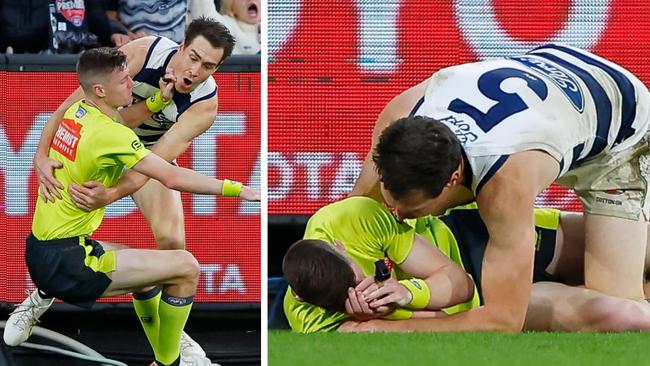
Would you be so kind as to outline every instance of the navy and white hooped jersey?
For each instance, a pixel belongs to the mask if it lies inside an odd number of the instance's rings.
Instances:
[[[439,70],[429,79],[425,95],[415,106],[411,115],[422,115],[437,119],[447,125],[459,138],[472,170],[472,189],[477,195],[481,188],[503,164],[510,154],[535,149],[547,152],[560,163],[560,177],[597,155],[620,151],[639,142],[648,128],[650,95],[644,84],[624,68],[588,52],[564,45],[550,44],[533,50],[524,55],[460,65]]]
[[[145,146],[151,146],[171,127],[186,110],[196,103],[214,96],[217,91],[217,86],[213,77],[209,77],[188,94],[182,94],[174,91],[172,102],[162,110],[154,114],[134,130]],[[157,37],[150,47],[147,54],[143,68],[134,78],[133,97],[133,103],[143,100],[155,94],[159,90],[159,79],[164,76],[167,67],[173,55],[177,52],[179,45],[165,37]]]

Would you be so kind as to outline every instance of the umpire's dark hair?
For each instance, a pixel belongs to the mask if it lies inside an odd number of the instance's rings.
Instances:
[[[92,93],[92,85],[106,81],[106,76],[111,73],[116,69],[122,69],[126,68],[126,63],[127,59],[125,54],[118,49],[106,47],[85,50],[79,57],[76,67],[77,77],[80,84],[86,93]]]
[[[378,143],[373,152],[373,160],[376,166],[381,181],[395,199],[402,199],[413,190],[422,190],[428,197],[433,198],[437,197],[449,181],[452,174],[458,167],[462,159],[461,146],[456,136],[446,125],[432,118],[421,116],[411,116],[398,120],[384,130],[381,135]]]
[[[228,29],[221,23],[211,18],[204,17],[200,17],[193,20],[188,26],[185,34],[184,45],[189,46],[196,37],[201,36],[205,37],[208,42],[215,48],[221,48],[224,50],[223,55],[219,63],[220,64],[228,57],[231,55],[235,44],[235,40]]]
[[[344,312],[348,287],[355,287],[355,274],[348,260],[330,244],[321,240],[306,239],[297,241],[288,250],[284,257],[283,264],[283,273],[292,290],[306,302],[322,307],[327,310]]]

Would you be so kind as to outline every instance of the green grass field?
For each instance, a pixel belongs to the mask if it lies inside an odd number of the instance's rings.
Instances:
[[[343,365],[401,366],[414,365],[473,365],[477,366],[526,365],[554,366],[559,365],[650,365],[650,333],[602,334],[552,333],[497,334],[493,333],[467,333],[353,334],[326,333],[306,335],[270,330],[268,336],[269,366],[310,365],[338,366]]]

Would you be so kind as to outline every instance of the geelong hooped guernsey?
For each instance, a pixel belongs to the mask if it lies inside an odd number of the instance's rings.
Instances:
[[[460,65],[439,70],[429,80],[425,95],[416,105],[411,114],[432,117],[446,124],[458,137],[473,173],[472,188],[476,194],[512,153],[536,149],[547,152],[560,163],[560,177],[596,156],[620,151],[637,143],[645,135],[648,125],[650,96],[644,84],[624,68],[586,51],[563,45],[549,44],[533,50],[524,55]]]
[[[188,94],[181,94],[175,90],[172,102],[162,110],[154,114],[134,130],[145,146],[151,146],[173,125],[186,110],[196,103],[214,96],[217,92],[217,86],[213,77],[208,77],[205,81],[199,84]],[[164,76],[167,67],[172,57],[178,50],[178,44],[164,37],[157,37],[148,50],[142,70],[134,77],[133,98],[134,103],[145,99],[155,94],[159,90],[159,79]]]
[[[38,240],[48,240],[68,238],[80,236],[86,237],[91,235],[99,226],[103,218],[104,207],[87,213],[76,206],[67,191],[71,183],[81,184],[92,180],[101,182],[106,187],[114,186],[119,179],[124,167],[132,167],[150,153],[143,145],[131,129],[111,119],[94,107],[87,104],[82,100],[71,106],[65,113],[63,119],[56,132],[48,154],[50,158],[62,163],[63,167],[55,171],[55,178],[62,183],[65,189],[59,191],[63,197],[53,202],[45,202],[39,194],[32,223],[32,233]]]

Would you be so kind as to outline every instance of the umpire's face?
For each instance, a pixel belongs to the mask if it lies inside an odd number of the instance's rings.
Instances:
[[[132,79],[129,75],[127,66],[122,68],[117,68],[112,71],[110,75],[107,75],[105,83],[102,83],[104,88],[106,103],[114,107],[126,106],[131,103],[132,99],[131,93],[134,83]]]

